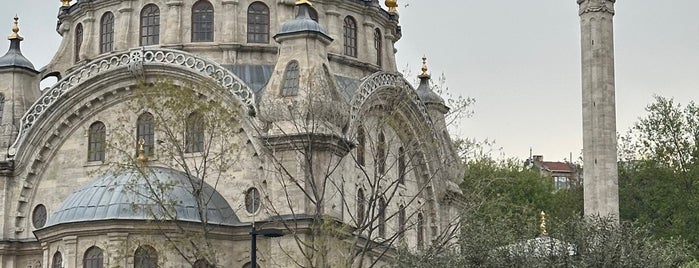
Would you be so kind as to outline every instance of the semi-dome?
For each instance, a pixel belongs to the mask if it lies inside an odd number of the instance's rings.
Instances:
[[[133,220],[174,219],[170,217],[162,216],[164,211],[161,207],[162,203],[177,215],[173,217],[180,221],[195,222],[201,222],[197,199],[193,194],[194,189],[193,185],[202,183],[200,199],[206,206],[206,223],[211,224],[232,225],[240,222],[233,210],[221,194],[208,184],[196,178],[192,180],[183,172],[161,167],[149,167],[141,171],[137,170],[127,170],[116,173],[109,173],[102,175],[69,196],[48,219],[47,227],[67,223],[84,222],[106,220]],[[155,202],[153,192],[157,192],[162,202]]]

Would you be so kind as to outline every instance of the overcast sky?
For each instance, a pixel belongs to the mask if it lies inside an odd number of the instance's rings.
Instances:
[[[444,72],[450,91],[454,94],[476,98],[474,117],[461,122],[456,134],[465,137],[494,139],[504,155],[526,158],[531,146],[535,154],[543,154],[547,160],[562,160],[571,154],[577,159],[582,148],[581,113],[580,53],[578,8],[575,0],[458,0],[399,0],[403,37],[397,45],[399,66],[409,66],[413,75],[417,75],[423,53],[427,56],[433,78]],[[699,4],[698,0],[621,0],[616,4],[615,31],[617,114],[618,131],[625,132],[644,112],[644,107],[651,102],[654,94],[671,97],[684,104],[699,98],[699,18],[696,14]],[[59,45],[60,38],[55,31],[59,0],[21,0],[0,9],[0,34],[10,35],[12,17],[17,13],[20,17],[21,35],[26,38],[22,45],[24,54],[39,68],[47,64]],[[0,42],[0,54],[7,50],[9,42]]]

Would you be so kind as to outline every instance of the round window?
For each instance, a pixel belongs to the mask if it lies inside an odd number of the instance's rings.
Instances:
[[[37,229],[42,228],[46,224],[47,216],[47,211],[44,205],[40,204],[34,208],[32,215],[32,220],[33,226]]]
[[[259,210],[260,204],[260,195],[259,191],[255,187],[251,187],[246,191],[245,196],[245,206],[248,213],[255,213]]]

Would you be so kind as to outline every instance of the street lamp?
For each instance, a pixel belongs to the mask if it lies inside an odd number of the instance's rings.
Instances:
[[[254,225],[253,223],[252,228],[250,233],[251,235],[251,266],[252,268],[256,268],[258,267],[256,263],[256,243],[257,235],[261,235],[267,237],[279,237],[283,236],[283,234],[282,230],[278,229],[268,229],[256,230]]]

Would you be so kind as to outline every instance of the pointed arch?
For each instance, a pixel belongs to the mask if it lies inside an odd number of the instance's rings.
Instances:
[[[85,253],[83,257],[83,267],[86,268],[102,268],[104,267],[104,263],[103,250],[100,248],[96,246],[91,246],[93,247],[88,248]]]
[[[294,96],[298,95],[299,87],[300,74],[299,65],[298,61],[292,59],[287,65],[285,69],[283,79],[281,91],[281,96],[285,97],[286,96]]]
[[[60,251],[56,251],[58,252],[54,253],[53,258],[52,256],[51,268],[63,268],[63,260],[62,255]]]
[[[138,247],[134,253],[134,268],[158,268],[158,254],[156,250],[152,247],[148,245],[143,245]]]

